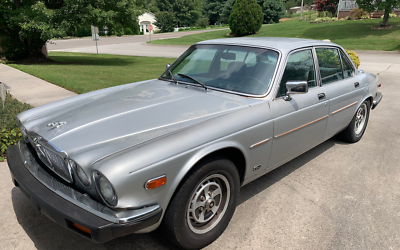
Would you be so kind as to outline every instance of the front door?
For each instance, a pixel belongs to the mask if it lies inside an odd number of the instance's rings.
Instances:
[[[280,165],[284,162],[304,152],[317,145],[322,141],[328,119],[329,106],[324,87],[319,86],[315,66],[315,55],[312,48],[308,48],[293,52],[289,55],[276,98],[270,103],[274,125],[274,132],[273,147],[268,168],[273,168]],[[309,89],[306,94],[293,94],[291,101],[286,101],[282,98],[286,93],[286,81],[307,81]]]

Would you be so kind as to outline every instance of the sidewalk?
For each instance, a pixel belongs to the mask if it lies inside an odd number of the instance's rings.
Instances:
[[[69,97],[75,96],[76,94],[72,92],[50,83],[28,74],[3,64],[0,64],[0,82],[3,82],[6,86],[6,88],[10,91],[11,95],[20,101],[30,104],[35,107],[52,102]]]

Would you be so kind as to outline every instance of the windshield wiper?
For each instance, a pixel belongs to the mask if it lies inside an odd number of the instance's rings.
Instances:
[[[208,89],[206,85],[198,80],[197,80],[190,76],[185,74],[178,73],[179,76],[187,78],[192,80],[196,82],[202,86],[207,91]]]
[[[169,67],[168,69],[168,73],[169,72],[175,84],[178,84],[178,82],[171,71]]]

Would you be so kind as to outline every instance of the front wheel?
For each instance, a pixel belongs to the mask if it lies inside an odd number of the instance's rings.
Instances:
[[[183,181],[172,199],[164,217],[161,229],[167,238],[180,247],[187,249],[198,249],[207,246],[218,238],[226,228],[233,215],[238,201],[240,184],[238,171],[233,163],[229,159],[217,157],[199,163]]]
[[[369,101],[365,100],[360,106],[357,110],[352,120],[348,126],[341,134],[342,138],[346,141],[351,143],[358,142],[362,137],[366,129],[369,118],[370,109],[370,105]]]

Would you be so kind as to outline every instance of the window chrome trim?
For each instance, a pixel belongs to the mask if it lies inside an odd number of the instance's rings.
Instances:
[[[280,66],[282,58],[282,52],[278,49],[265,46],[258,46],[243,44],[232,44],[203,43],[199,44],[195,44],[191,46],[183,53],[171,64],[170,68],[175,65],[180,58],[188,51],[193,47],[200,45],[219,46],[245,47],[250,48],[255,48],[274,51],[278,53],[278,57],[276,65],[272,79],[270,85],[268,89],[264,94],[260,95],[248,94],[241,92],[233,91],[219,88],[210,86],[207,85],[207,88],[213,90],[227,93],[234,94],[241,96],[255,98],[263,98],[267,97],[270,93],[276,80]],[[199,84],[183,81],[179,81],[177,82],[183,84],[191,86],[201,87]],[[172,79],[163,78],[162,75],[168,70],[165,70],[158,79],[161,80],[170,82],[174,83]]]
[[[291,54],[305,50],[311,50],[312,55],[314,60],[314,68],[315,72],[317,68],[315,62],[316,55],[314,58],[313,50],[313,46],[308,46],[306,47],[298,48],[290,51],[286,56],[284,62],[282,59],[282,70],[278,77],[277,76],[276,83],[277,87],[275,89],[274,93],[272,97],[272,101],[276,100],[277,99],[283,99],[283,96],[277,97],[277,94],[279,90],[281,81],[287,64],[288,59]],[[316,79],[315,80],[317,84],[318,85],[310,88],[309,89],[320,87],[318,84],[317,77],[317,72],[315,76]]]

